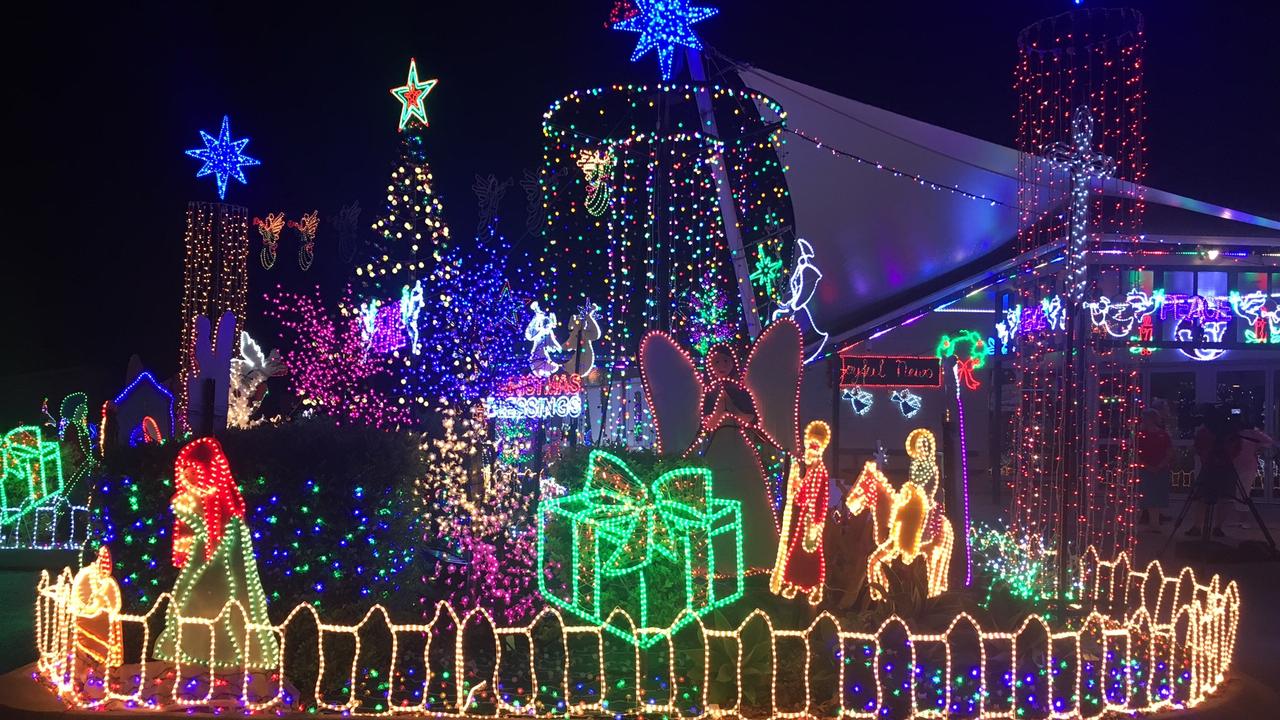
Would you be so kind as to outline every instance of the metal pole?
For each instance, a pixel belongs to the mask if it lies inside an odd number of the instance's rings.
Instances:
[[[731,257],[737,281],[740,299],[749,336],[753,340],[760,335],[761,325],[750,280],[750,272],[739,226],[739,220],[731,186],[728,179],[723,156],[718,152],[710,172],[716,183],[725,237],[731,252]],[[719,139],[719,133],[713,110],[709,91],[695,93],[702,128],[715,138]],[[700,51],[686,49],[686,58],[692,79],[699,83],[706,84],[706,74]]]

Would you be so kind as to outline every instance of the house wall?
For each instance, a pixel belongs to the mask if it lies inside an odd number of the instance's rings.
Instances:
[[[848,401],[842,398],[838,383],[840,359],[834,356],[806,367],[801,403],[801,423],[818,418],[826,420],[839,432],[827,457],[828,465],[846,480],[853,479],[881,442],[888,455],[887,471],[893,479],[904,477],[908,467],[904,446],[908,433],[919,426],[932,430],[943,448],[944,420],[956,418],[955,379],[951,372],[951,360],[944,361],[943,388],[910,388],[923,399],[919,412],[912,418],[905,417],[890,397],[893,388],[865,388],[874,397],[871,409],[864,415],[856,414]],[[862,356],[889,355],[912,356],[933,356],[941,335],[968,329],[976,330],[985,337],[994,335],[994,316],[990,294],[979,294],[952,307],[976,311],[930,313],[909,324],[852,347],[848,354]],[[979,390],[962,390],[971,493],[990,487],[990,409],[993,397],[991,377],[998,359],[988,355],[986,367],[974,373],[981,383]]]

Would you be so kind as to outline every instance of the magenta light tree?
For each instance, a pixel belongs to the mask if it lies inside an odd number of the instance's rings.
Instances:
[[[284,357],[293,391],[304,405],[341,423],[360,424],[381,428],[407,424],[409,411],[390,390],[394,381],[386,361],[367,352],[358,318],[346,314],[341,310],[327,310],[317,289],[313,294],[300,294],[277,289],[276,293],[267,295],[268,314],[277,319],[281,326]],[[338,308],[354,307],[348,290]]]

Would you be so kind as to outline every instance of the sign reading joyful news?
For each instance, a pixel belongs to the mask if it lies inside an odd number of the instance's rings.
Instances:
[[[926,387],[941,388],[941,360],[935,357],[901,356],[841,356],[841,368],[840,387],[847,387]]]

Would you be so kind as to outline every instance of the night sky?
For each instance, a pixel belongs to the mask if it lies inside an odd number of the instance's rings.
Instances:
[[[231,182],[227,200],[248,206],[251,215],[319,209],[322,220],[351,200],[360,200],[363,228],[374,220],[396,151],[397,104],[387,89],[403,83],[410,55],[417,58],[420,75],[441,80],[427,100],[429,154],[448,220],[457,236],[468,237],[477,222],[471,184],[476,173],[516,177],[540,163],[540,117],[549,102],[573,90],[618,82],[651,83],[658,76],[655,58],[627,62],[637,36],[604,29],[612,0],[566,0],[548,3],[400,2],[394,12],[374,3],[344,3],[337,13],[310,2],[289,10],[264,1],[240,8],[233,3],[170,3],[146,9],[99,3],[81,9],[50,2],[33,17],[9,16],[10,35],[26,37],[24,45],[5,44],[10,130],[6,138],[5,242],[8,247],[2,289],[9,329],[0,377],[93,366],[117,388],[134,351],[163,377],[176,370],[184,210],[187,200],[217,200],[213,179],[193,177],[200,164],[182,151],[199,146],[199,129],[216,134],[223,113],[231,116],[233,136],[252,138],[245,152],[263,163],[247,170],[249,185]],[[1074,7],[1069,0],[1001,0],[982,2],[882,2],[811,0],[748,3],[720,0],[721,14],[696,26],[703,40],[724,54],[808,84],[998,143],[1012,144],[1014,99],[1011,86],[1017,30],[1038,19]],[[1276,3],[1134,2],[1147,16],[1149,185],[1274,218],[1280,216],[1280,51],[1274,35],[1280,19]],[[322,224],[313,271],[298,271],[294,233],[285,232],[276,269],[267,273],[257,264],[258,235],[251,228],[251,292],[255,300],[277,283],[293,288],[346,281],[332,228]],[[517,236],[523,227],[523,194],[517,184],[505,206]]]

